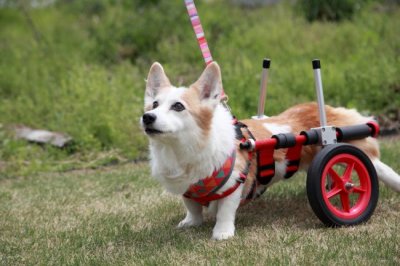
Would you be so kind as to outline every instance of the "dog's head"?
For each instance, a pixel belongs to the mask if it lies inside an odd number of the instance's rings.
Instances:
[[[222,90],[220,69],[217,63],[212,63],[206,67],[199,79],[188,88],[181,87],[177,88],[171,84],[160,63],[154,63],[151,67],[148,75],[144,103],[144,108],[145,112],[141,119],[141,125],[145,132],[151,139],[162,140],[182,139],[186,141],[190,141],[197,138],[207,137],[210,129],[214,111],[218,104],[219,104]]]

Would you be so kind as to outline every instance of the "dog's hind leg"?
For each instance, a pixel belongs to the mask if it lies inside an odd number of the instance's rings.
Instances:
[[[374,165],[379,179],[394,190],[398,192],[400,192],[400,176],[390,167],[382,162],[378,159],[374,159],[373,162]]]
[[[222,199],[218,200],[218,206],[216,218],[216,223],[213,229],[212,239],[218,240],[222,240],[227,239],[234,236],[235,230],[235,226],[234,222],[235,222],[236,211],[239,206],[242,192],[243,188],[243,183],[233,193],[226,197]]]
[[[202,205],[192,200],[185,197],[183,197],[183,200],[186,207],[187,211],[186,217],[178,224],[177,228],[182,228],[201,225],[203,221]]]

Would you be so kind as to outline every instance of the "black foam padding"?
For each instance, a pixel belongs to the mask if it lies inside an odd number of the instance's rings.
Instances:
[[[283,133],[279,134],[276,134],[271,137],[277,139],[277,143],[275,147],[276,149],[283,148],[287,148],[292,147],[296,145],[296,138],[294,134],[292,133]]]
[[[357,125],[335,128],[338,133],[338,141],[347,141],[351,140],[362,139],[371,136],[373,133],[373,129],[372,131],[371,127],[366,124],[359,124],[361,125]]]
[[[266,69],[264,68],[269,69],[270,68],[271,60],[269,58],[265,58],[264,60],[263,58],[263,68]]]
[[[319,59],[316,59],[312,60],[312,63],[313,69],[320,69],[321,67],[320,60]]]
[[[310,145],[317,144],[319,141],[319,135],[317,131],[312,129],[307,131],[303,131],[299,134],[306,136],[307,141],[303,144],[306,145]]]

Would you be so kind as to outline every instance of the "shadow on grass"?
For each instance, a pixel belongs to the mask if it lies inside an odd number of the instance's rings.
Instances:
[[[306,231],[312,229],[325,227],[321,224],[310,208],[305,194],[291,197],[273,197],[273,195],[258,199],[240,208],[237,213],[236,226],[238,231],[260,228],[270,229],[271,226],[277,226],[285,230],[295,227],[298,229]],[[172,245],[179,250],[190,250],[200,241],[207,241],[210,239],[215,220],[207,216],[205,221],[202,226],[193,228],[181,229],[176,229],[176,226],[185,215],[183,209],[177,211],[176,204],[173,206],[160,206],[148,212],[149,217],[153,217],[155,213],[160,213],[161,217],[154,219],[149,219],[149,224],[143,228],[133,231],[128,241],[135,245],[142,247],[146,250],[165,249]]]
[[[259,227],[275,225],[301,228],[302,229],[307,230],[311,228],[318,228],[322,226],[309,205],[307,198],[305,194],[299,194],[298,196],[288,197],[274,197],[274,195],[269,195],[256,200],[242,207],[239,210],[237,214],[237,227]]]

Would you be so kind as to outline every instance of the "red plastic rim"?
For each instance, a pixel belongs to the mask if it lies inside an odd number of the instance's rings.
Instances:
[[[329,160],[324,169],[321,181],[321,186],[322,196],[325,203],[330,212],[339,218],[349,220],[359,217],[367,208],[371,197],[371,183],[368,171],[364,164],[356,157],[350,154],[338,154]],[[341,173],[336,170],[340,168],[344,169]],[[330,184],[328,181],[330,178]]]

